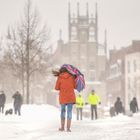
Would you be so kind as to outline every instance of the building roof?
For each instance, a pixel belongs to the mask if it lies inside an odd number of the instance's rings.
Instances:
[[[124,47],[118,50],[114,49],[110,51],[110,61],[111,63],[115,62],[119,59],[124,59],[125,55],[128,54],[138,52],[140,52],[140,40],[133,40],[131,45],[127,46],[129,47]]]

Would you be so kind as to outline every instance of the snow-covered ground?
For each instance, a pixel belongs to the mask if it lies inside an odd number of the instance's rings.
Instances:
[[[92,121],[89,119],[85,119],[82,121],[76,121],[74,116],[72,123],[72,131],[71,133],[65,132],[60,132],[58,131],[59,123],[59,118],[60,114],[59,109],[56,108],[48,105],[23,105],[22,110],[22,116],[9,115],[7,116],[0,114],[0,140],[63,140],[61,139],[70,140],[140,140],[140,115],[139,113],[134,115],[133,117],[129,117],[121,115],[118,116],[113,118],[100,119]]]

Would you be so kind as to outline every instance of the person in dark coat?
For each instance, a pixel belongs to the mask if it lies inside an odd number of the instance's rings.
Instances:
[[[114,105],[111,105],[109,112],[110,112],[110,116],[113,117],[115,116],[115,110]]]
[[[138,108],[137,100],[135,96],[130,103],[130,110],[133,114],[134,113],[138,112],[139,109]]]
[[[0,95],[0,112],[4,113],[4,109],[6,100],[6,96],[3,90],[2,93]]]
[[[114,106],[115,107],[115,111],[118,116],[119,113],[123,113],[123,109],[122,102],[120,98],[121,97],[117,97],[117,99]]]
[[[22,96],[19,92],[18,90],[12,97],[13,99],[14,97],[14,111],[16,115],[18,112],[19,117],[21,114],[21,109],[22,103],[23,99],[22,101]]]

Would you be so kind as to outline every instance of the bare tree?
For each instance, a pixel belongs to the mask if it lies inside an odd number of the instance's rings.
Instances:
[[[7,55],[9,58],[9,64],[12,68],[16,74],[16,75],[20,77],[22,82],[22,88],[23,96],[25,93],[25,86],[26,88],[26,103],[28,104],[30,101],[30,83],[31,75],[36,71],[40,71],[42,67],[41,68],[42,55],[50,36],[50,32],[46,27],[46,25],[41,26],[39,15],[36,9],[33,9],[33,7],[31,1],[32,0],[28,0],[26,4],[25,3],[24,15],[19,24],[14,27],[9,27],[7,31],[7,47],[8,45]]]

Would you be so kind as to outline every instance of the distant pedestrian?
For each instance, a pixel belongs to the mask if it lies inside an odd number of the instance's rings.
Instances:
[[[110,112],[110,116],[113,117],[115,116],[115,110],[114,105],[111,105],[109,112]]]
[[[82,120],[82,118],[83,114],[82,116],[83,112],[84,100],[81,94],[79,94],[76,98],[76,106],[77,116],[77,120],[80,120],[78,119]]]
[[[134,113],[138,112],[139,108],[138,110],[138,105],[136,97],[134,97],[130,103],[130,110],[133,114]]]
[[[117,99],[114,105],[116,114],[118,115],[119,113],[123,113],[124,109],[123,108],[122,102],[120,98],[121,97],[117,97]]]
[[[94,92],[96,91],[92,90],[88,97],[88,101],[91,106],[91,120],[96,119],[98,118],[97,109],[97,105],[100,104],[101,104],[101,102],[99,96]]]
[[[4,92],[5,91],[1,91],[0,98],[0,112],[3,113],[4,113],[4,109],[6,100],[6,96]]]
[[[13,103],[14,107],[14,113],[17,114],[17,112],[20,117],[21,113],[21,108],[23,101],[22,96],[19,92],[18,90],[12,97],[14,98],[14,105]]]
[[[59,100],[61,107],[61,128],[59,128],[59,131],[64,131],[65,129],[65,117],[67,111],[67,131],[70,132],[71,132],[71,126],[72,114],[73,104],[77,103],[76,102],[76,99],[74,91],[75,87],[76,89],[76,84],[75,79],[76,77],[69,73],[67,69],[63,67],[58,71],[53,71],[54,76],[58,76],[56,84],[55,89],[60,91],[59,94]]]

